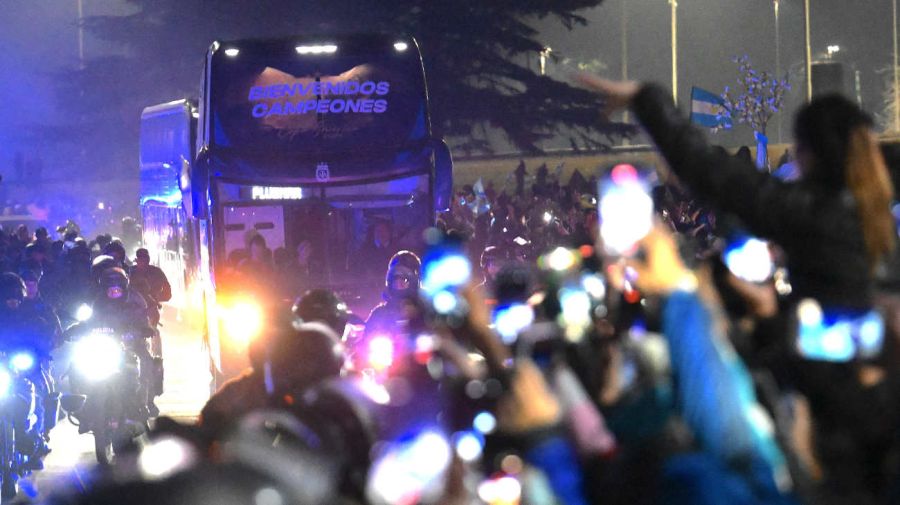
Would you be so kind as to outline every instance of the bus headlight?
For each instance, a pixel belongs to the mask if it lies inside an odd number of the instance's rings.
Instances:
[[[73,350],[73,362],[76,370],[90,381],[102,381],[114,375],[120,368],[122,361],[122,345],[118,339],[104,334],[91,334],[75,342]]]
[[[220,318],[222,329],[232,342],[241,347],[246,347],[262,332],[264,321],[263,310],[259,305],[249,300],[240,300],[220,308]]]

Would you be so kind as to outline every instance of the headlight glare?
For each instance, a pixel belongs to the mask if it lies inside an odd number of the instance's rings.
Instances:
[[[122,345],[118,339],[104,334],[91,334],[76,342],[73,351],[73,361],[77,371],[91,381],[100,381],[108,378],[119,370],[122,360]]]

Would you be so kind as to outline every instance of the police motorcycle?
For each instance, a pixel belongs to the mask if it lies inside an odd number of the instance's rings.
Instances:
[[[0,352],[0,500],[4,503],[16,497],[18,480],[34,470],[42,468],[40,461],[47,452],[40,450],[42,439],[37,425],[36,406],[38,400],[34,384],[27,378],[36,367],[39,367],[38,358],[32,351],[25,349],[10,349]],[[47,419],[55,422],[55,412],[46,412]]]
[[[69,328],[65,335],[71,343],[70,364],[64,375],[72,395],[63,399],[63,407],[72,423],[79,427],[79,433],[93,432],[97,462],[104,465],[113,464],[117,455],[134,444],[148,429],[148,420],[156,414],[148,409],[149,397],[161,394],[161,373],[153,373],[159,364],[151,356],[148,349],[148,338],[152,336],[152,328],[145,324],[132,324],[122,313],[111,310],[110,306],[95,303],[91,311],[84,311],[81,318],[86,320]],[[127,287],[114,282],[104,288],[118,297],[126,296]],[[115,280],[125,274],[119,270],[103,276]]]

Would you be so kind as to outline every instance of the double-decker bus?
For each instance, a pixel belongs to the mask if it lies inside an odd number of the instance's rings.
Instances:
[[[452,189],[452,163],[447,145],[432,135],[424,70],[417,42],[409,37],[382,35],[333,36],[213,42],[207,54],[196,119],[196,149],[183,163],[176,153],[154,167],[142,165],[142,179],[164,178],[170,186],[155,185],[154,194],[142,194],[145,240],[151,244],[174,241],[183,245],[178,253],[187,273],[186,293],[202,293],[203,324],[213,366],[219,378],[232,376],[246,364],[246,348],[261,324],[260,300],[277,298],[288,301],[307,288],[324,287],[338,291],[358,313],[379,302],[389,255],[401,249],[419,249],[423,230],[432,225],[436,212],[449,207]],[[300,255],[304,265],[300,276],[287,269],[259,268],[268,253],[292,266]],[[171,114],[189,123],[194,113],[185,105]],[[173,219],[156,217],[161,206],[178,215]],[[200,301],[199,295],[184,298]]]

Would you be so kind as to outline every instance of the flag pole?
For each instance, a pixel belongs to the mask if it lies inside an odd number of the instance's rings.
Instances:
[[[894,97],[894,131],[900,134],[900,69],[898,69],[898,34],[897,21],[898,15],[897,0],[893,0],[893,61]]]
[[[627,1],[622,1],[622,7],[621,30],[622,31],[621,48],[621,72],[623,81],[628,81],[628,12]],[[623,122],[628,123],[630,118],[629,115],[629,110],[626,108],[623,115]]]
[[[805,33],[806,53],[806,63],[807,85],[806,93],[808,102],[812,100],[812,77],[811,73],[812,69],[812,59],[810,33],[810,11],[809,0],[804,0]]]
[[[84,40],[83,17],[83,0],[77,0],[77,15],[78,29],[77,36],[78,48],[79,64],[82,69],[85,67],[84,58]]]
[[[776,79],[780,81],[782,76],[781,73],[781,58],[780,35],[780,23],[779,0],[774,0],[775,32],[775,49],[776,71]],[[777,124],[777,134],[778,142],[782,142],[782,115],[778,113]]]

